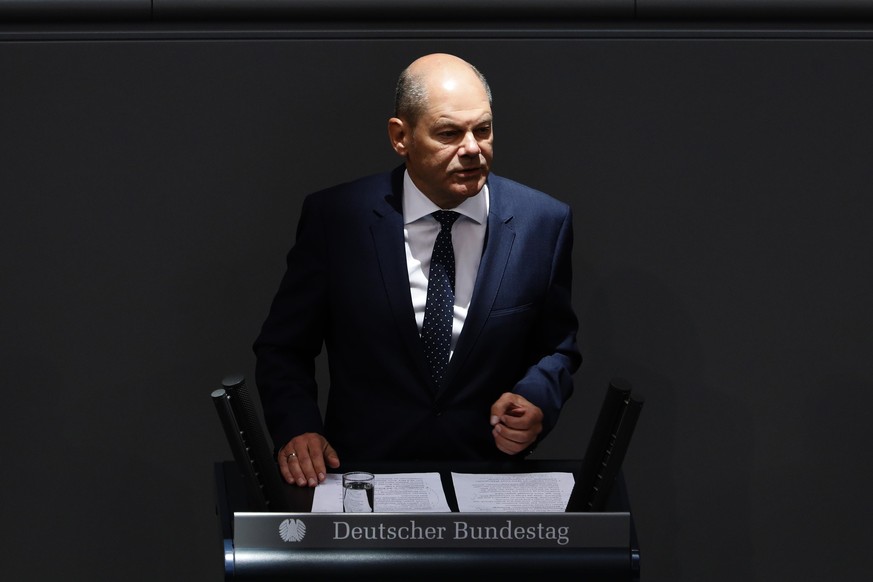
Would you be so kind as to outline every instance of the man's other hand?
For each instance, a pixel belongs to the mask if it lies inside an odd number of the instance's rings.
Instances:
[[[520,395],[508,392],[503,394],[491,407],[491,417],[490,422],[493,428],[492,433],[497,447],[500,451],[512,455],[517,454],[527,449],[533,444],[543,428],[543,414],[541,409]]]
[[[305,433],[295,437],[284,446],[278,453],[278,463],[281,474],[288,483],[303,486],[315,487],[319,483],[326,479],[326,464],[332,468],[338,468],[340,463],[337,453],[323,436],[317,433]]]

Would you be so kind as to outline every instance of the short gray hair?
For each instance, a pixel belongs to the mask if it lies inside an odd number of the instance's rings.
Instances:
[[[411,126],[415,126],[425,110],[427,101],[427,92],[422,75],[411,73],[408,66],[401,74],[398,80],[395,93],[395,99],[394,116],[406,120]],[[487,96],[490,105],[492,105],[492,95],[490,87],[484,75],[472,64],[466,63],[476,75],[482,84]]]

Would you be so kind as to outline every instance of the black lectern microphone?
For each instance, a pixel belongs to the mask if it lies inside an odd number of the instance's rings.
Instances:
[[[222,382],[223,388],[213,392],[212,396],[235,460],[244,478],[247,492],[258,511],[280,512],[288,510],[285,495],[285,487],[279,475],[276,464],[247,390],[244,377],[240,375],[225,377]]]
[[[639,398],[631,399],[631,385],[625,380],[615,377],[610,382],[578,475],[567,506],[567,511],[600,511],[604,505],[620,468],[642,406],[643,400]]]
[[[249,454],[243,437],[230,404],[230,398],[224,388],[212,391],[211,396],[223,428],[237,467],[242,475],[247,497],[254,510],[260,512],[267,511],[266,497],[261,486],[254,463]]]
[[[613,434],[613,441],[600,468],[597,481],[588,503],[590,511],[602,511],[605,506],[616,477],[621,467],[644,402],[640,397],[631,396],[628,400],[625,409]]]

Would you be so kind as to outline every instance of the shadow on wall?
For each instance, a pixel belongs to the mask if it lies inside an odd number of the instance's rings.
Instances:
[[[817,361],[809,361],[809,381],[815,387],[798,391],[798,398],[774,412],[788,418],[779,418],[772,431],[793,423],[797,440],[768,443],[773,450],[760,461],[761,465],[778,467],[778,471],[759,471],[757,487],[762,493],[757,508],[759,527],[764,529],[776,522],[782,524],[784,531],[764,548],[773,563],[773,574],[779,569],[775,564],[797,559],[797,548],[816,548],[816,559],[804,565],[809,580],[841,580],[862,579],[863,563],[858,561],[857,548],[871,546],[873,533],[865,516],[873,514],[873,500],[870,495],[873,482],[869,468],[869,443],[873,442],[873,425],[870,421],[870,400],[873,393],[873,383],[859,374],[837,372],[850,364],[826,356]]]
[[[581,281],[592,281],[590,298],[582,304],[581,316],[584,345],[588,346],[587,362],[580,374],[579,385],[602,386],[613,376],[624,377],[632,384],[634,392],[647,400],[626,458],[624,468],[641,545],[643,573],[651,580],[696,580],[717,563],[722,579],[752,580],[749,506],[750,474],[749,467],[753,449],[749,405],[709,373],[706,367],[706,350],[694,318],[686,308],[679,293],[655,275],[637,270],[624,270],[600,276],[581,277]],[[715,492],[730,492],[730,496],[713,499]]]

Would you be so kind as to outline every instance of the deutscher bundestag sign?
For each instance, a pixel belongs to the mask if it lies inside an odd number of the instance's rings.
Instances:
[[[630,513],[452,513],[411,514],[387,513],[234,513],[234,545],[236,549],[290,550],[308,548],[360,549],[421,548],[628,548],[630,539]]]

